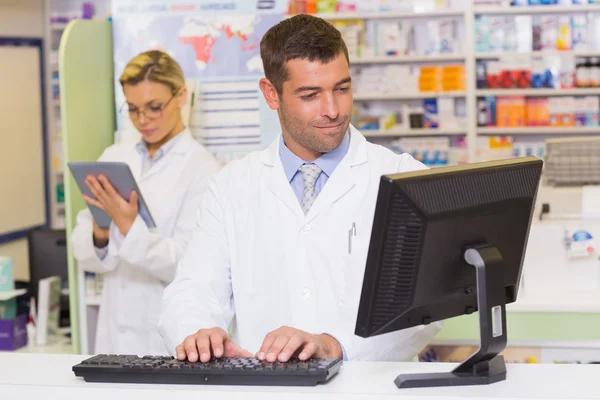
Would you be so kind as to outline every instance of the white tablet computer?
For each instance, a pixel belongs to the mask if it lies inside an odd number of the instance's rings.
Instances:
[[[130,193],[135,190],[138,195],[138,213],[145,222],[148,228],[157,228],[128,165],[123,162],[98,162],[67,162],[68,166],[81,192],[91,198],[95,198],[90,190],[85,183],[85,180],[88,175],[93,175],[97,177],[102,174],[106,177],[115,189],[125,200],[129,201]],[[111,219],[104,211],[94,206],[88,204],[91,213],[99,228],[109,228]]]

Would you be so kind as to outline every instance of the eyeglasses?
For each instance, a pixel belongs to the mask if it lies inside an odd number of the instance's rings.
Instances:
[[[123,115],[129,115],[131,120],[138,119],[141,113],[146,119],[153,120],[157,119],[161,117],[163,113],[163,111],[168,105],[176,96],[179,91],[176,91],[173,95],[164,105],[154,106],[149,106],[144,108],[140,110],[129,108],[129,105],[126,103],[122,105],[119,112]]]

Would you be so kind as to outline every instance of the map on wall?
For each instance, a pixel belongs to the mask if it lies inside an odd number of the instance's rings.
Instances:
[[[262,65],[259,46],[261,38],[270,27],[281,21],[282,16],[277,14],[236,14],[224,13],[210,16],[134,16],[123,19],[116,19],[113,24],[113,33],[115,38],[121,38],[114,43],[115,65],[116,71],[122,71],[127,61],[139,53],[152,49],[158,49],[167,52],[179,62],[187,78],[236,77],[262,76]]]

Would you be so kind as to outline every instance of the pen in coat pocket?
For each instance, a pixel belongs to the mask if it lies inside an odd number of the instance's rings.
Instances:
[[[350,255],[352,251],[352,236],[356,236],[356,227],[354,222],[353,221],[352,226],[348,233],[348,251]]]

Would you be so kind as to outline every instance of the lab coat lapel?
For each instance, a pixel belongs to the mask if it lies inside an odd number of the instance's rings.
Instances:
[[[351,139],[350,146],[346,155],[338,165],[328,180],[306,216],[311,220],[327,209],[334,203],[352,191],[356,184],[356,170],[353,168],[368,161],[365,147],[366,141],[364,137],[355,129],[351,125],[350,129]]]
[[[262,151],[260,158],[265,167],[269,170],[266,184],[270,191],[284,203],[290,211],[296,215],[301,216],[304,214],[303,213],[298,200],[292,189],[290,182],[287,180],[279,154],[279,149],[280,137],[278,136],[274,142],[266,149]]]
[[[171,176],[178,177],[185,163],[179,162],[187,152],[192,140],[194,140],[191,136],[189,132],[186,131],[181,133],[182,136],[172,149],[164,156],[164,158],[151,167],[144,177],[141,177],[140,181],[144,181],[149,179],[154,175],[162,171],[166,168],[169,167],[173,169]]]

